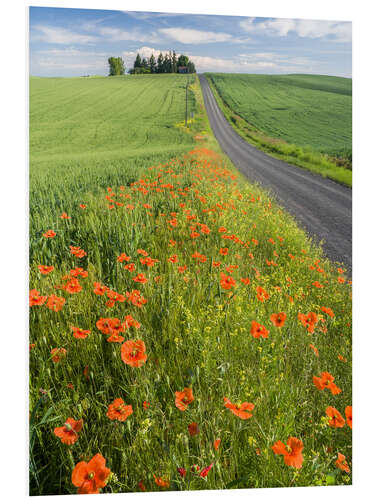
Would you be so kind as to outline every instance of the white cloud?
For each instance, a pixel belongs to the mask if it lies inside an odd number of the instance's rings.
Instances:
[[[164,28],[157,30],[162,34],[178,42],[186,44],[195,44],[214,43],[232,41],[233,36],[227,33],[204,31],[197,30],[193,29],[181,28],[175,28]]]
[[[46,43],[53,44],[71,45],[72,44],[90,44],[96,42],[97,38],[93,36],[89,35],[84,35],[67,30],[68,29],[53,27],[53,28],[46,26],[41,25],[33,26],[33,31],[31,34],[31,39],[34,41],[42,41]]]
[[[255,22],[257,18],[246,18],[240,22],[240,27],[245,31],[249,33],[261,34],[269,36],[286,36],[290,33],[296,33],[299,37],[314,38],[321,38],[330,39],[339,42],[351,42],[352,34],[351,22],[324,21],[316,20],[288,19],[269,19],[259,22]]]
[[[30,54],[30,75],[61,76],[80,76],[84,74],[99,74],[104,75],[108,74],[108,60],[109,54],[102,52],[81,51],[72,47],[64,49],[47,49],[34,52]]]
[[[120,41],[131,41],[146,42],[157,43],[160,41],[160,37],[154,32],[148,32],[136,30],[126,31],[128,30],[122,30],[118,28],[104,27],[98,30],[98,34],[111,41],[117,42]]]

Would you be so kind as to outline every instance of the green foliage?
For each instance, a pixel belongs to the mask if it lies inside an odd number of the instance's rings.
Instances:
[[[123,59],[120,57],[116,58],[111,56],[108,60],[109,68],[109,76],[115,76],[124,75],[125,71],[125,67]]]

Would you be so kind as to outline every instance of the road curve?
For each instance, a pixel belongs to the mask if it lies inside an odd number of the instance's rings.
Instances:
[[[331,261],[344,264],[350,275],[352,268],[352,193],[351,189],[299,167],[291,165],[267,155],[260,151],[240,137],[228,122],[220,109],[204,75],[199,75],[205,106],[212,130],[218,142],[225,154],[229,156],[233,163],[250,181],[258,183],[263,187],[272,191],[279,204],[287,210],[316,242],[323,241],[323,248],[326,255]]]

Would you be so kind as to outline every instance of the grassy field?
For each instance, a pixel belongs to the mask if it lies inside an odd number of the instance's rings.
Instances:
[[[220,151],[209,130],[199,85],[193,84],[189,98],[196,115],[188,130],[181,126],[184,95],[181,77],[157,77],[151,88],[149,75],[130,78],[32,80],[30,109],[30,491],[31,495],[103,491],[114,492],[301,486],[351,483],[351,421],[345,417],[351,407],[351,287],[342,269],[323,258],[321,251],[267,193],[247,183]],[[100,101],[107,120],[102,126],[103,140],[91,143],[98,120],[93,108]],[[137,88],[138,107],[126,102],[134,84]],[[120,128],[117,112],[120,106],[126,116]],[[333,406],[344,418],[331,418]],[[65,126],[50,117],[65,117]],[[79,89],[82,99],[75,99],[73,89]],[[349,468],[337,459],[344,454]],[[81,149],[74,136],[81,136]],[[147,124],[147,134],[138,124]],[[122,144],[122,132],[129,142]]]
[[[207,73],[207,75],[230,121],[246,138],[268,152],[283,156],[293,163],[309,168],[351,185],[351,172],[345,172],[344,167],[351,169],[352,141],[352,79],[315,75],[256,75]]]

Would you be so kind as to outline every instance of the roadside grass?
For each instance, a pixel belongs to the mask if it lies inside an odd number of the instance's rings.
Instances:
[[[343,415],[346,407],[351,405],[351,286],[343,270],[323,257],[322,252],[264,190],[249,184],[221,153],[209,129],[199,84],[191,97],[196,104],[195,124],[183,132],[188,150],[124,155],[123,160],[67,160],[59,164],[39,162],[30,165],[30,287],[46,297],[53,295],[66,299],[59,312],[49,308],[47,300],[30,308],[30,491],[31,495],[76,493],[71,477],[75,466],[101,452],[111,472],[103,492],[218,489],[351,484],[351,475],[335,466],[338,452],[343,453],[351,467],[351,428],[330,428],[325,410],[332,405]],[[292,435],[304,442],[302,469],[287,466],[270,448],[279,440],[285,442]],[[129,339],[144,341],[148,360],[138,369],[122,361],[121,346]],[[74,445],[63,444],[53,431],[69,418],[83,419],[83,426]],[[124,422],[108,419],[108,406],[117,398],[122,398],[134,411]],[[330,371],[342,392],[336,395],[316,388],[312,377]],[[100,318],[118,318],[124,340],[101,333],[97,323]],[[252,417],[242,420],[224,406],[224,396],[234,403],[252,402]],[[184,412],[175,405],[176,392],[191,386],[194,399]],[[317,313],[314,333],[308,333],[298,314]],[[254,320],[269,330],[266,337],[254,338],[250,332]],[[285,326],[277,327],[269,320],[272,313],[286,312]],[[75,338],[72,326],[91,331],[86,338]],[[55,348],[67,350],[57,362],[50,350]],[[42,275],[37,265],[55,266],[48,274]],[[191,436],[187,426],[195,422],[200,432]],[[70,246],[83,248],[85,254],[73,253]],[[51,239],[43,236],[50,229],[57,233]],[[105,286],[104,295],[98,294],[98,283]],[[136,301],[135,289],[147,302]],[[138,325],[125,320],[130,314]],[[333,309],[330,316],[321,306]],[[267,292],[262,298],[258,286]],[[196,133],[204,140],[193,140]]]
[[[228,91],[233,92],[231,85],[235,80],[236,76],[247,77],[256,75],[224,75],[205,74],[211,89],[223,114],[239,135],[259,149],[276,158],[309,170],[346,185],[352,186],[352,174],[351,135],[341,145],[340,140],[340,130],[337,131],[337,144],[333,146],[330,141],[329,153],[320,152],[318,145],[297,145],[285,140],[290,123],[290,118],[284,123],[275,110],[266,119],[273,122],[278,131],[278,137],[271,137],[272,129],[267,133],[261,130],[262,126],[267,130],[267,122],[263,122],[257,113],[250,115],[246,109],[252,108],[254,96],[250,99],[245,90],[235,99],[228,105]],[[327,123],[328,117],[324,123],[314,125],[315,129],[321,127],[320,134],[324,134],[325,128],[334,127],[335,123]],[[295,121],[294,127],[298,129],[301,117]],[[256,117],[258,121],[256,124],[249,122]],[[347,118],[343,116],[343,122],[347,123]],[[341,88],[336,91],[341,95]],[[319,148],[324,149],[323,143]],[[305,125],[310,123],[307,119]],[[240,104],[237,99],[242,99]],[[259,83],[256,90],[259,91]],[[277,92],[277,86],[273,89]],[[313,137],[313,129],[310,133]],[[297,131],[294,137],[298,137]],[[288,105],[287,100],[284,105]],[[230,77],[234,77],[233,81]]]

